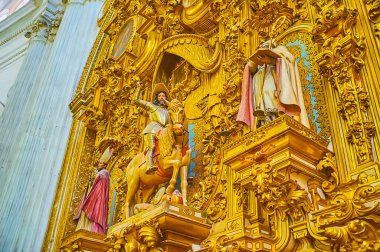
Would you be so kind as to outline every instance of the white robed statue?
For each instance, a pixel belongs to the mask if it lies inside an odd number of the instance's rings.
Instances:
[[[278,46],[272,49],[273,41],[267,41],[250,57],[250,61],[246,64],[243,76],[242,89],[242,97],[237,120],[246,123],[253,131],[258,126],[265,124],[265,122],[273,120],[282,114],[288,114],[300,122],[307,127],[310,127],[304,103],[301,83],[295,58],[288,50],[285,46]]]

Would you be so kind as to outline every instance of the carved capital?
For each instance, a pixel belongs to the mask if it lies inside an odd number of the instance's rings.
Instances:
[[[42,18],[37,19],[25,34],[25,37],[28,38],[32,39],[32,41],[42,41],[46,42],[47,39],[49,34],[50,26],[48,22],[44,19]]]
[[[49,41],[53,41],[54,40],[59,28],[61,21],[63,17],[64,11],[64,9],[60,8],[59,8],[52,14],[54,15],[51,21],[50,31],[49,32],[48,39]]]
[[[48,41],[52,42],[54,39],[57,32],[65,10],[61,7],[52,7],[50,4],[47,9],[33,24],[27,31],[24,36],[36,41]]]

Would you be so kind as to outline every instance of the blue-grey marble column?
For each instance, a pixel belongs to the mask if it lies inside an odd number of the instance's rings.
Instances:
[[[57,33],[43,67],[37,75],[37,90],[33,90],[33,96],[28,99],[27,110],[19,120],[20,126],[15,135],[11,152],[6,158],[6,171],[7,176],[4,180],[5,189],[0,194],[1,205],[0,210],[0,246],[7,251],[39,251],[42,245],[58,181],[71,124],[71,113],[68,106],[74,94],[75,90],[98,31],[97,24],[97,17],[103,3],[99,1],[69,1]]]
[[[7,171],[9,156],[11,151],[11,147],[14,142],[16,132],[20,125],[20,121],[23,116],[24,112],[28,109],[26,105],[31,97],[32,89],[36,89],[37,76],[43,64],[44,55],[46,55],[48,50],[46,44],[49,28],[48,22],[42,18],[39,18],[33,25],[26,34],[30,41],[24,61],[14,85],[9,92],[8,102],[0,118],[0,170],[2,173]],[[3,184],[4,176],[0,176],[0,184]]]

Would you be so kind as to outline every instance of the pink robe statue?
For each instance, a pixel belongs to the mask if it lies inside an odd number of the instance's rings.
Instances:
[[[106,234],[107,230],[108,207],[110,178],[109,172],[105,169],[101,169],[98,173],[96,178],[88,194],[85,193],[77,212],[76,217],[75,215],[74,220],[78,220],[77,230],[82,229],[102,234]]]
[[[294,56],[283,46],[279,46],[271,50],[279,56],[276,60],[276,65],[268,65],[265,73],[263,90],[259,96],[264,72],[264,66],[259,66],[254,75],[251,75],[248,63],[245,67],[243,77],[241,94],[242,94],[241,102],[238,113],[237,120],[245,123],[252,129],[254,128],[255,114],[260,110],[268,112],[284,113],[294,117],[307,127],[310,127],[304,103],[301,83],[297,66]],[[261,102],[257,102],[258,98]]]

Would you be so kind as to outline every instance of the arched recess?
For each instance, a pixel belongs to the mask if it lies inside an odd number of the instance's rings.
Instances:
[[[215,88],[222,89],[220,79],[221,72],[217,72],[220,70],[223,54],[223,49],[219,43],[211,44],[209,39],[202,36],[191,34],[184,34],[174,36],[162,41],[157,48],[155,55],[154,72],[152,80],[152,85],[159,82],[164,82],[168,86],[172,98],[180,99],[184,104],[187,117],[189,120],[189,129],[190,146],[193,151],[191,159],[192,159],[189,169],[189,178],[197,177],[199,172],[195,172],[195,169],[203,170],[203,164],[202,162],[204,154],[202,152],[204,146],[202,141],[203,131],[198,131],[198,125],[204,125],[203,111],[198,103],[209,93],[214,91],[212,98],[218,99]],[[207,207],[209,204],[208,200],[205,200],[203,207]],[[219,176],[215,179],[216,183],[220,180]],[[189,193],[190,199],[193,193]],[[192,180],[190,179],[190,185]]]
[[[305,103],[311,127],[314,130],[325,139],[328,140],[331,138],[330,126],[328,112],[326,97],[326,94],[322,79],[319,73],[317,61],[318,48],[312,39],[312,36],[310,32],[312,28],[312,24],[302,24],[292,27],[279,35],[275,40],[277,44],[286,46],[291,53],[295,56],[302,84]]]
[[[213,73],[217,71],[220,66],[222,58],[222,53],[221,47],[219,43],[217,43],[213,46],[210,45],[208,39],[198,35],[190,34],[183,34],[171,37],[161,42],[157,49],[155,58],[157,59],[155,66],[159,66],[163,58],[164,53],[167,52],[178,56],[190,63],[193,67],[202,72],[209,73]],[[156,67],[153,77],[153,80],[155,80],[157,75],[158,67]]]

